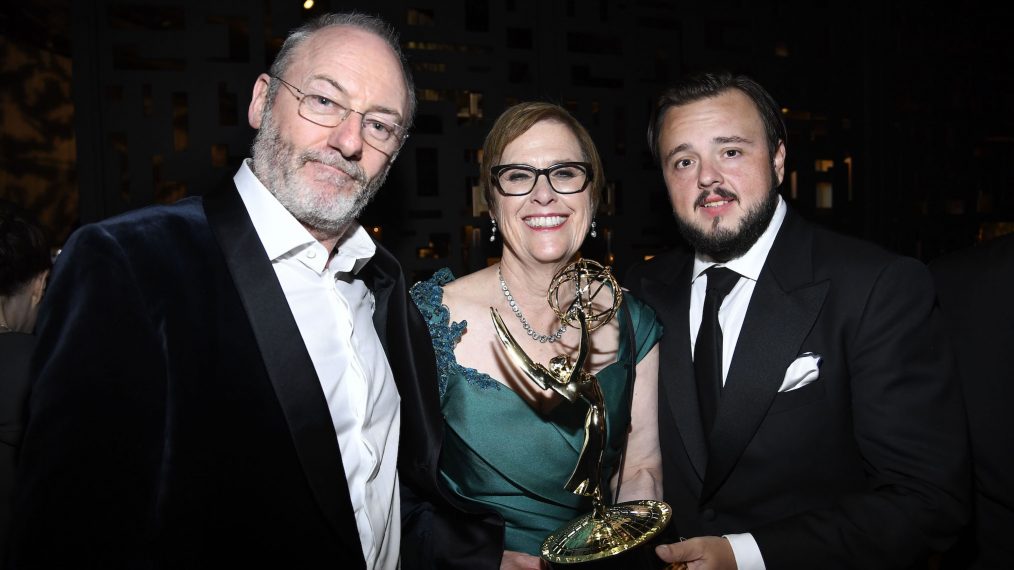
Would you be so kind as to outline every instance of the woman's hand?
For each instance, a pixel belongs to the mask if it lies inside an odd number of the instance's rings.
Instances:
[[[514,551],[505,551],[500,566],[501,570],[541,570],[544,568],[542,560],[538,557],[527,554]]]

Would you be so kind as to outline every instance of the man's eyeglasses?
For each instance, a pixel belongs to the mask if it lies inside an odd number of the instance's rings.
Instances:
[[[510,196],[523,196],[531,193],[535,186],[539,176],[545,175],[550,187],[559,194],[570,194],[579,193],[585,190],[592,178],[591,169],[591,164],[586,162],[564,162],[540,169],[524,164],[513,164],[499,165],[491,167],[492,180],[497,188],[502,194]]]
[[[342,123],[352,112],[362,116],[361,126],[364,141],[381,152],[389,156],[396,151],[408,135],[404,128],[386,118],[370,113],[365,113],[343,106],[327,96],[314,93],[306,93],[278,76],[271,76],[296,92],[293,95],[299,100],[298,113],[304,119],[324,127],[335,127]]]

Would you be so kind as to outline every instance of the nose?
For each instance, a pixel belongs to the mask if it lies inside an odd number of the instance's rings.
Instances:
[[[361,159],[364,145],[361,116],[354,111],[350,110],[338,125],[330,129],[327,141],[329,145],[339,151],[343,157],[349,160],[356,160]]]
[[[541,205],[548,204],[556,200],[556,193],[550,185],[548,173],[543,173],[537,177],[531,195],[531,200]]]
[[[705,189],[722,184],[722,175],[718,168],[709,160],[701,159],[700,164],[700,169],[698,175],[698,188]]]

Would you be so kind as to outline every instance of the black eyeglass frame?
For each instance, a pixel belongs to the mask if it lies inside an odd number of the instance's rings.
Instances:
[[[276,79],[286,86],[298,93],[297,99],[299,104],[297,108],[297,113],[301,118],[319,126],[327,128],[333,128],[343,123],[353,112],[361,116],[361,123],[365,121],[366,113],[356,110],[332,100],[333,104],[345,110],[344,115],[339,114],[335,116],[342,116],[335,125],[331,125],[323,124],[308,118],[302,112],[303,100],[309,96],[316,96],[331,99],[324,95],[316,94],[308,94],[289,82],[276,75],[270,75],[269,77]],[[364,140],[373,147],[385,154],[396,151],[399,145],[403,145],[409,134],[404,127],[396,123],[389,121],[377,121],[383,124],[389,125],[397,129],[392,133],[398,142],[391,151],[384,149],[378,148],[369,142],[369,137],[364,136]],[[365,126],[361,124],[361,128],[365,130]]]
[[[558,194],[565,195],[577,194],[586,190],[594,177],[591,163],[576,161],[558,163],[541,169],[525,164],[509,164],[497,165],[490,167],[491,180],[500,194],[506,196],[525,196],[531,193],[537,184],[539,176],[545,175],[551,189]],[[506,192],[502,187],[499,180],[500,174],[509,169],[522,169],[534,174],[533,181],[531,187],[527,192],[519,194]],[[553,184],[550,173],[564,167],[577,167],[585,172],[585,181],[580,189],[572,191],[560,191]]]

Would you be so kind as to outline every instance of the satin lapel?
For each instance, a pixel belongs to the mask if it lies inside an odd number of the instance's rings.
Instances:
[[[812,235],[791,213],[787,216],[753,292],[728,375],[708,447],[709,461],[701,497],[702,503],[712,496],[726,479],[764,418],[777,393],[787,368],[800,353],[800,347],[808,335],[820,311],[829,287],[829,281],[812,283]]]
[[[664,334],[660,347],[659,380],[660,412],[667,410],[673,417],[689,459],[698,475],[703,479],[707,460],[707,448],[701,421],[690,346],[689,323],[690,287],[693,258],[690,254],[677,259],[667,279],[645,277],[642,281],[644,301],[654,308],[664,326]]]
[[[336,532],[338,538],[350,552],[362,552],[357,529],[333,423],[316,373],[278,280],[237,191],[231,184],[204,197],[204,208],[210,225],[222,250],[256,339],[258,348],[289,427],[296,451],[308,481],[325,517]]]
[[[378,243],[375,242],[377,249],[375,254],[362,270],[359,276],[374,295],[375,305],[373,319],[376,330],[390,362],[392,356],[388,338],[389,329],[397,336],[405,331],[405,283],[398,263],[392,255]],[[398,295],[394,296],[396,284],[398,288]],[[392,302],[397,306],[391,307]]]
[[[428,477],[434,474],[443,435],[443,421],[440,411],[438,376],[435,357],[427,328],[422,316],[409,299],[407,287],[401,268],[396,259],[378,243],[374,257],[361,271],[360,276],[374,295],[376,302],[374,321],[378,335],[385,350],[398,390],[401,402],[401,437],[399,455],[399,473],[403,480],[410,475]]]

